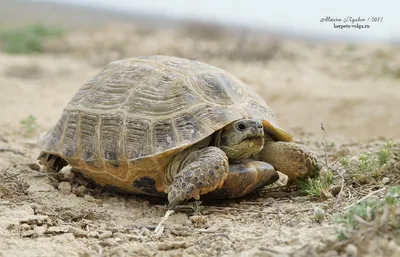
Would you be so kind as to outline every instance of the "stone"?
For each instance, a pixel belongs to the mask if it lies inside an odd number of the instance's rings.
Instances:
[[[63,182],[59,183],[58,187],[59,191],[65,195],[67,195],[71,193],[72,186],[71,185],[69,182]]]

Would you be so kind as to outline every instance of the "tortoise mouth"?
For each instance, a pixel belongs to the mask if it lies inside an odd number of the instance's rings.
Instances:
[[[262,137],[257,137],[253,135],[249,138],[247,138],[243,140],[239,143],[235,145],[231,146],[222,146],[221,149],[226,153],[228,157],[231,161],[236,162],[250,158],[252,155],[256,154],[261,151],[264,146],[264,138]]]
[[[257,145],[263,147],[264,143],[264,138],[260,136],[256,136],[252,135],[253,136],[248,136],[243,140],[240,143],[240,145],[246,145],[252,148]]]
[[[259,132],[255,134],[247,134],[242,141],[242,142],[245,141],[254,141],[252,140],[256,141],[264,139],[263,138],[263,133],[261,132]]]

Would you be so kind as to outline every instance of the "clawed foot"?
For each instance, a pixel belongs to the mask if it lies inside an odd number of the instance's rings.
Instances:
[[[167,189],[169,203],[168,208],[171,209],[176,207],[179,203],[193,198],[199,201],[200,196],[216,189],[222,186],[229,170],[229,164],[226,155],[219,149],[215,147],[208,147],[205,149],[199,150],[198,155],[199,157],[194,161],[185,166],[181,172],[175,176],[172,184]],[[207,162],[204,160],[210,160]]]

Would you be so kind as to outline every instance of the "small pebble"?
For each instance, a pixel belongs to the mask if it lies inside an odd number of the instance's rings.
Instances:
[[[86,237],[88,235],[87,231],[85,231],[82,229],[74,227],[70,227],[69,230],[69,232],[73,234],[76,237]]]
[[[120,230],[114,226],[107,226],[106,230],[107,228],[107,230],[112,232],[113,233],[117,232]]]
[[[29,231],[24,231],[21,233],[21,237],[30,237],[34,234],[33,230],[27,230]]]
[[[400,246],[396,244],[395,240],[391,240],[390,242],[389,240],[388,246],[388,250],[392,251],[393,252],[400,252]]]
[[[93,244],[92,243],[91,248],[97,252],[99,252],[103,249],[102,248],[99,244]]]
[[[105,239],[106,240],[100,242],[99,244],[104,247],[107,246],[114,246],[118,245],[118,243],[115,239],[111,238],[109,238]]]
[[[358,253],[358,251],[357,247],[352,244],[348,244],[345,249],[346,252],[348,257],[356,257]]]
[[[333,196],[337,196],[341,191],[341,186],[339,185],[340,186],[335,186],[330,189],[329,191]]]
[[[31,229],[31,226],[25,223],[24,223],[20,225],[20,229],[23,230],[27,230]]]
[[[185,224],[185,223],[188,219],[188,218],[187,214],[183,213],[176,213],[172,215],[165,221],[165,224],[172,225],[172,224],[176,225],[177,224],[181,225]]]
[[[72,171],[71,173],[71,169],[68,167],[64,167],[61,171],[60,169],[60,173],[63,175],[64,179],[71,181],[74,177],[75,175]]]
[[[88,237],[94,238],[98,238],[99,237],[99,233],[96,231],[92,231],[88,233]]]
[[[110,231],[106,231],[104,232],[99,235],[99,239],[106,239],[112,237],[112,232]]]
[[[288,181],[288,176],[278,171],[279,178],[275,183],[274,185],[279,186],[283,186],[287,185]]]
[[[152,234],[152,233],[148,228],[144,227],[142,227],[140,231],[140,234],[144,236],[148,236]]]
[[[69,231],[69,227],[67,226],[52,226],[47,229],[45,233],[50,234],[56,234],[67,233]]]
[[[164,242],[159,244],[158,245],[158,250],[165,251],[167,251],[173,249],[187,248],[188,246],[186,242],[167,242],[169,243]]]
[[[79,188],[74,189],[74,193],[78,196],[79,196],[83,197],[86,193],[86,187],[82,185],[78,187]]]
[[[38,207],[39,206],[35,203],[31,203],[30,206],[33,210],[36,210]]]
[[[101,200],[97,199],[90,195],[86,194],[83,196],[84,199],[90,202],[101,202]]]
[[[382,179],[382,183],[385,185],[389,183],[390,182],[390,178],[386,177],[383,177]]]
[[[29,163],[27,164],[26,164],[31,170],[40,171],[40,167],[39,164],[35,163]]]
[[[42,226],[36,226],[33,230],[33,236],[38,237],[43,236],[46,231],[47,227],[46,225]]]
[[[314,220],[317,222],[321,222],[324,218],[325,213],[323,209],[319,207],[316,207],[314,210]]]
[[[61,182],[60,184],[59,182],[58,189],[65,195],[67,195],[71,193],[72,186],[71,185],[69,182]]]
[[[124,234],[120,232],[117,232],[113,233],[112,237],[115,238],[123,238],[124,236]]]
[[[198,220],[202,220],[204,217],[200,215],[193,215],[189,217],[189,219],[193,224],[193,222],[197,222]]]
[[[208,223],[208,221],[206,217],[201,215],[192,215],[194,216],[190,216],[189,219],[195,227],[206,227]]]

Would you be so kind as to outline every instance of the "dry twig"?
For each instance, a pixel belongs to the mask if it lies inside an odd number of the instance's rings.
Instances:
[[[22,152],[18,150],[5,148],[0,148],[0,152],[11,152],[18,155],[24,156],[26,155]]]
[[[333,172],[337,173],[340,178],[341,178],[341,187],[340,191],[337,195],[337,197],[338,201],[341,197],[343,190],[344,190],[345,180],[343,176],[340,172],[333,168],[333,166],[339,161],[337,160],[330,166],[328,165],[327,152],[325,137],[325,134],[327,134],[327,132],[324,127],[323,123],[321,123],[321,129],[323,132],[323,144],[324,148],[325,164],[327,168]]]
[[[158,236],[162,235],[162,234],[164,230],[164,228],[163,223],[167,220],[170,215],[174,213],[174,211],[172,210],[167,210],[164,216],[161,220],[157,226],[154,231],[155,235]]]
[[[374,191],[365,196],[348,206],[343,209],[346,210],[347,210],[353,206],[360,203],[362,201],[372,196],[373,195],[374,195],[387,189],[385,188],[381,188],[381,189]]]

